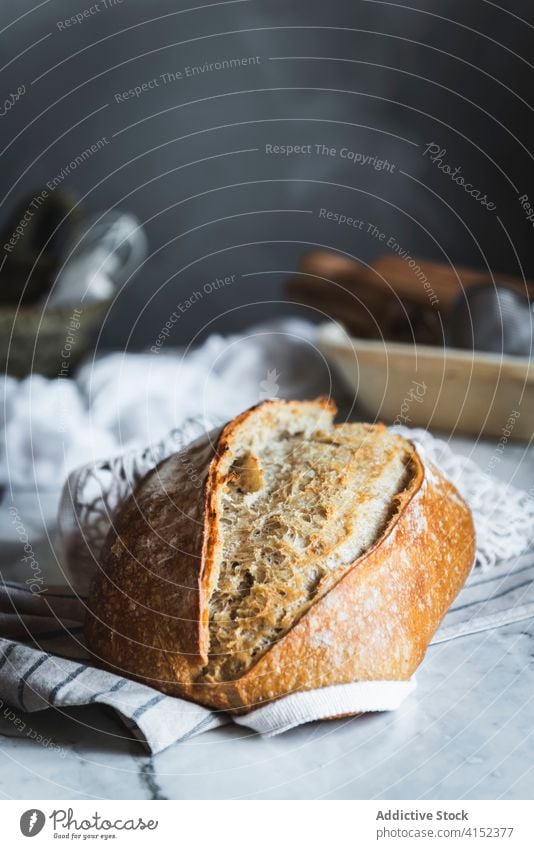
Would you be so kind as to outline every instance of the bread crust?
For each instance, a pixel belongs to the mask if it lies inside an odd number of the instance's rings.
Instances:
[[[374,546],[355,561],[343,577],[237,680],[219,682],[199,681],[209,653],[208,600],[216,577],[215,562],[221,544],[217,500],[226,450],[256,409],[268,416],[280,403],[301,411],[302,402],[269,401],[238,416],[217,435],[211,435],[165,461],[146,477],[118,514],[103,552],[102,567],[92,587],[86,626],[87,643],[97,662],[116,672],[130,676],[171,695],[183,697],[219,710],[242,713],[290,693],[359,680],[408,680],[421,662],[430,640],[471,569],[475,551],[475,536],[471,513],[455,489],[431,464],[424,464],[414,447],[412,459],[413,471],[409,485],[397,498],[390,520]],[[331,415],[336,409],[326,398],[306,403]],[[190,467],[198,469],[193,482]]]

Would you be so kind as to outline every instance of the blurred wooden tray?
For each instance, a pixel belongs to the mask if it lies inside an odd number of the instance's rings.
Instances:
[[[518,440],[530,440],[534,432],[534,364],[527,358],[391,342],[382,340],[367,340],[350,337],[340,324],[331,323],[320,326],[319,348],[337,368],[355,395],[362,410],[368,419],[445,431]]]

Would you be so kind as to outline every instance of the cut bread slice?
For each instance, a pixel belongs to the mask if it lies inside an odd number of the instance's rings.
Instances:
[[[220,508],[221,545],[216,565],[217,581],[209,602],[209,664],[204,673],[211,680],[231,680],[246,671],[258,656],[289,631],[306,610],[341,578],[350,565],[374,543],[396,507],[395,497],[404,489],[410,473],[411,445],[401,437],[393,435],[382,426],[350,424],[334,428],[331,422],[327,428],[289,432],[283,424],[256,434],[253,446],[236,434],[231,453],[232,460],[223,487]]]
[[[475,548],[471,515],[452,485],[430,466],[425,469],[412,444],[381,425],[353,424],[334,425],[335,406],[323,398],[312,402],[268,401],[238,416],[218,434],[212,434],[165,461],[147,475],[117,515],[102,556],[102,567],[90,595],[86,642],[99,663],[164,691],[219,708],[239,712],[291,692],[357,680],[401,680],[409,678],[423,657],[427,644],[470,569]]]

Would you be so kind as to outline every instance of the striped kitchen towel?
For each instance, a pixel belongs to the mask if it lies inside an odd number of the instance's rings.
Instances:
[[[177,698],[166,696],[146,686],[89,665],[83,641],[83,599],[61,589],[51,589],[37,596],[26,588],[4,583],[0,590],[0,701],[23,711],[37,711],[49,706],[63,707],[99,703],[112,707],[134,735],[154,753],[230,721],[225,715]],[[433,640],[434,644],[534,617],[534,552],[495,567],[489,573],[475,571],[448,613]],[[294,694],[233,720],[259,733],[273,735],[308,721],[350,713],[395,709],[414,688],[413,682],[367,682],[330,687],[308,693]]]

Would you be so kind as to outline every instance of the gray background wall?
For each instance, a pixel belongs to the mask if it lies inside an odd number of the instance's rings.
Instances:
[[[283,302],[282,283],[306,247],[319,243],[344,250],[369,261],[380,252],[380,244],[366,233],[320,220],[318,210],[323,206],[373,222],[412,253],[510,272],[534,275],[533,230],[519,207],[518,194],[533,193],[532,117],[534,9],[526,0],[510,0],[506,10],[484,0],[412,1],[410,8],[372,0],[282,0],[215,3],[191,10],[192,0],[127,0],[103,3],[81,23],[60,29],[56,23],[91,7],[87,0],[4,3],[0,7],[1,80],[4,97],[23,83],[28,91],[1,121],[1,216],[3,221],[18,201],[47,182],[86,147],[105,135],[110,143],[71,174],[63,185],[84,197],[89,211],[115,206],[133,211],[146,225],[151,255],[115,303],[102,334],[104,346],[136,349],[150,344],[177,304],[212,278],[236,273],[236,283],[198,302],[173,329],[172,343],[183,344],[212,331],[227,332],[296,308]],[[394,162],[394,173],[355,166],[337,156],[268,156],[265,144],[317,144],[350,149]],[[429,141],[447,149],[446,159],[497,205],[496,213],[486,210],[422,155]],[[193,65],[259,55],[256,65],[211,72],[163,84],[160,75]],[[155,78],[161,82],[137,98],[118,103],[114,95]]]

